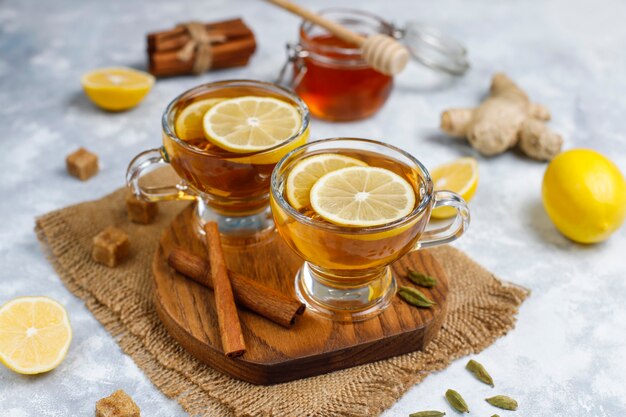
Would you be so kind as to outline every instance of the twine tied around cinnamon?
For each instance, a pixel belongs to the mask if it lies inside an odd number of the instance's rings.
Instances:
[[[211,68],[213,55],[212,50],[212,44],[225,42],[227,39],[225,35],[221,34],[209,33],[203,23],[197,22],[188,22],[177,25],[186,29],[189,34],[191,39],[186,43],[177,55],[178,59],[185,62],[191,60],[195,54],[195,59],[193,65],[192,72],[195,74],[203,73]]]

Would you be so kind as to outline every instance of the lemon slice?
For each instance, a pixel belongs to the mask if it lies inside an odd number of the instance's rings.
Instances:
[[[310,195],[311,189],[316,181],[325,174],[343,168],[353,166],[368,166],[365,162],[354,158],[338,154],[332,154],[328,153],[315,155],[304,159],[297,163],[288,176],[286,182],[286,196],[288,201],[294,208],[298,209],[310,205]]]
[[[347,226],[358,226],[365,227],[382,225],[399,219],[409,214],[415,206],[415,192],[407,181],[393,172],[383,168],[364,166],[356,166],[339,169],[328,173],[321,177],[312,187],[310,195],[312,208],[324,219],[335,224]]]
[[[147,73],[129,68],[103,68],[92,71],[84,75],[81,79],[81,83],[85,92],[92,102],[102,108],[111,111],[118,111],[130,109],[140,103],[151,89],[155,81],[154,77]]]
[[[223,98],[209,98],[194,102],[188,106],[184,108],[176,118],[175,123],[175,134],[181,139],[186,141],[191,139],[204,138],[203,118],[206,112],[216,104],[225,99]]]
[[[12,370],[21,374],[35,374],[50,371],[59,365],[64,359],[69,347],[72,337],[72,332],[66,311],[58,302],[46,297],[21,297],[10,301],[0,308],[0,361]]]
[[[460,195],[467,203],[474,195],[477,188],[479,175],[478,172],[478,165],[476,159],[469,157],[464,157],[449,163],[441,165],[431,171],[431,175],[434,185],[435,190],[447,190],[455,192]],[[431,217],[439,219],[449,218],[456,214],[456,210],[450,207],[440,207],[432,211]]]
[[[237,156],[226,158],[224,158],[230,161],[243,164],[253,164],[257,165],[270,164],[275,164],[292,150],[305,144],[308,139],[310,130],[308,127],[300,136],[279,147],[265,152],[261,152],[249,155]]]
[[[236,153],[242,153],[257,152],[277,146],[295,135],[301,127],[301,116],[298,110],[292,105],[278,99],[267,97],[246,96],[222,101],[211,108],[205,115],[203,120],[204,132],[207,139],[215,145],[223,149]]]

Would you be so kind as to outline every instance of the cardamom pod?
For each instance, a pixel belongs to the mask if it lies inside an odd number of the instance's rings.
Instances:
[[[466,402],[458,392],[449,388],[445,393],[445,397],[451,406],[458,411],[464,413],[469,413],[469,409]]]
[[[432,277],[418,272],[413,270],[409,270],[407,276],[410,281],[417,285],[429,288],[433,287],[437,284],[437,280]]]
[[[485,399],[490,404],[496,407],[507,410],[516,410],[518,407],[518,402],[513,399],[507,396],[503,395],[499,395]]]
[[[412,305],[417,307],[428,308],[437,303],[429,299],[420,291],[414,288],[406,286],[402,286],[398,291],[399,296],[403,299],[408,303]]]
[[[426,411],[416,412],[409,415],[409,417],[443,417],[447,413],[438,411],[430,410],[432,411]]]
[[[484,383],[492,386],[493,388],[494,384],[493,379],[483,366],[483,365],[478,362],[474,360],[469,360],[465,368],[470,371],[475,377]]]

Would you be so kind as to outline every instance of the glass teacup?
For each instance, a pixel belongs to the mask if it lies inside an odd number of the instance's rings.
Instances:
[[[396,282],[389,265],[410,251],[451,242],[461,236],[469,226],[470,216],[467,204],[458,194],[448,191],[434,191],[433,183],[428,172],[421,162],[408,153],[390,145],[366,139],[336,138],[308,143],[290,152],[276,166],[272,175],[271,190],[271,205],[277,230],[289,246],[306,261],[295,277],[296,293],[309,309],[328,318],[339,321],[357,321],[366,319],[378,314],[390,303],[396,289]],[[297,209],[289,203],[286,193],[286,181],[290,171],[304,159],[319,154],[338,154],[360,160],[370,166],[390,170],[407,181],[415,193],[415,205],[408,215],[383,225],[366,227],[344,226],[331,223],[320,217],[310,206]],[[446,225],[426,230],[432,209],[444,206],[453,207],[457,213],[453,221]]]
[[[139,153],[129,165],[126,178],[128,185],[137,196],[149,201],[174,200],[196,200],[196,230],[203,234],[203,225],[208,221],[217,221],[222,234],[232,237],[246,237],[274,227],[268,205],[270,178],[274,166],[285,154],[306,142],[309,130],[309,111],[303,101],[290,91],[273,84],[250,80],[229,80],[200,85],[181,94],[168,105],[162,117],[163,146]],[[276,146],[256,152],[244,153],[235,153],[213,145],[203,137],[201,132],[195,137],[181,138],[176,129],[177,117],[188,107],[202,100],[235,98],[248,96],[269,97],[283,101],[295,108],[301,118],[300,128],[294,135]],[[169,163],[181,180],[178,184],[148,185],[139,180],[150,170]]]

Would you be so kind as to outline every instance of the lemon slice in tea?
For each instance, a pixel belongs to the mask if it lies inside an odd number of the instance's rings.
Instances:
[[[366,163],[358,159],[338,154],[327,153],[315,155],[304,159],[297,163],[288,176],[286,182],[286,196],[288,201],[294,208],[298,209],[310,205],[310,195],[311,189],[317,180],[324,175],[332,171],[351,166],[367,166]]]
[[[176,118],[175,123],[175,134],[181,139],[186,141],[191,139],[204,138],[203,118],[206,112],[216,104],[224,100],[223,98],[209,98],[194,102],[184,108]]]
[[[236,153],[242,153],[257,152],[277,146],[295,135],[301,128],[302,118],[296,107],[284,101],[269,97],[246,96],[225,100],[213,106],[204,116],[203,123],[205,136],[213,144],[223,149]]]
[[[324,219],[337,225],[368,227],[383,225],[394,221],[406,216],[414,209],[416,201],[415,192],[412,186],[402,177],[387,169],[367,166],[355,166],[332,171],[321,177],[312,187],[310,195],[312,208]]]
[[[46,297],[21,297],[10,301],[0,308],[0,361],[13,371],[23,374],[35,374],[49,371],[58,366],[64,359],[69,347],[72,337],[72,332],[66,311],[58,302]]]

